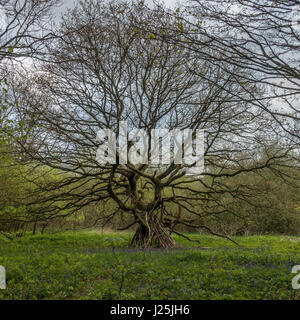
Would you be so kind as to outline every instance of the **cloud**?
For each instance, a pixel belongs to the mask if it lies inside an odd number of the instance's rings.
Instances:
[[[57,7],[56,12],[58,16],[64,13],[67,9],[72,8],[80,1],[77,0],[64,0],[62,5],[58,8]],[[176,8],[181,1],[183,4],[183,0],[159,0],[165,3],[168,7],[172,8]],[[151,0],[145,0],[150,3],[153,1]]]
[[[7,18],[4,7],[1,4],[0,7],[0,31],[5,29],[7,26]]]

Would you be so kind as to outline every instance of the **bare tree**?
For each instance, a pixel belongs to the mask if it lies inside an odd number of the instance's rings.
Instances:
[[[250,70],[222,58],[224,54],[207,45],[200,53],[184,46],[184,41],[168,41],[160,36],[178,24],[177,14],[157,5],[150,9],[142,3],[111,2],[103,5],[100,1],[84,1],[63,20],[56,40],[49,44],[49,57],[53,63],[41,63],[31,74],[32,86],[22,94],[33,93],[35,104],[27,100],[22,105],[23,113],[35,115],[36,129],[31,141],[17,142],[32,162],[60,172],[60,179],[37,186],[38,199],[28,203],[32,210],[37,206],[45,219],[60,215],[70,215],[90,204],[99,203],[113,203],[113,209],[104,216],[103,225],[117,214],[125,214],[132,220],[125,228],[138,225],[132,241],[133,246],[147,246],[172,247],[176,244],[171,236],[171,232],[180,233],[175,229],[179,224],[213,232],[202,222],[205,215],[226,213],[227,209],[218,202],[218,194],[225,193],[232,197],[247,197],[250,188],[242,183],[233,186],[225,182],[238,175],[256,170],[291,165],[286,160],[293,152],[295,145],[291,143],[284,149],[267,152],[263,158],[258,153],[270,144],[278,143],[274,130],[280,135],[270,111],[252,104],[254,94],[259,100],[265,92],[258,86],[251,83],[245,83],[244,79],[251,76]],[[96,138],[99,129],[112,129],[118,137],[120,121],[126,121],[129,129],[142,129],[150,138],[152,129],[164,128],[168,131],[190,129],[194,138],[199,129],[205,130],[205,170],[202,175],[188,176],[187,171],[194,163],[177,163],[173,160],[170,164],[154,167],[147,164],[130,161],[126,164],[120,162],[120,144],[116,150],[116,163],[98,164],[96,153],[99,143]],[[190,24],[181,20],[180,30],[190,29]],[[145,153],[151,157],[151,140]],[[155,26],[155,33],[147,30],[148,25]],[[29,76],[22,78],[23,89]],[[132,147],[132,142],[128,142],[127,147]],[[203,57],[216,57],[211,60]]]
[[[30,198],[30,193],[25,192],[25,182],[23,179],[23,174],[26,168],[15,167],[12,158],[12,153],[15,146],[14,140],[21,138],[25,144],[26,137],[33,125],[33,119],[22,113],[19,107],[18,98],[12,90],[14,78],[17,72],[24,65],[23,62],[33,61],[33,59],[43,59],[45,41],[55,37],[51,30],[51,18],[53,14],[53,9],[62,2],[58,0],[4,0],[0,2],[0,99],[1,103],[0,110],[0,174],[1,182],[0,191],[1,195],[0,206],[1,219],[0,226],[0,230],[11,230],[18,231],[20,226],[24,226],[24,222],[27,218],[25,207],[20,203],[18,203],[19,198],[25,194]],[[30,95],[25,97],[30,100]]]
[[[245,96],[244,100],[268,112],[278,125],[294,142],[299,141],[299,90],[300,26],[299,22],[300,10],[300,0],[265,0],[261,1],[235,0],[222,1],[218,0],[209,1],[201,0],[191,0],[183,7],[170,14],[176,21],[172,27],[166,30],[164,36],[158,33],[154,24],[147,25],[146,29],[159,38],[170,43],[177,43],[199,55],[204,59],[216,65],[224,64],[237,66],[239,80],[251,86],[243,88],[247,92],[252,85],[264,88],[264,94],[259,96],[255,91]],[[231,73],[234,71],[230,68],[223,72]],[[211,50],[212,56],[207,50],[208,46]],[[242,95],[237,99],[243,99]],[[243,74],[239,74],[242,69]]]
[[[43,0],[39,1],[33,0],[2,0],[0,8],[0,17],[1,21],[0,26],[0,61],[1,61],[13,58],[33,56],[36,52],[41,52],[43,41],[53,36],[50,31],[50,23],[53,13],[52,9],[62,1],[58,0]]]
[[[8,80],[9,75],[13,73],[15,68],[20,68],[22,65],[23,58],[42,58],[44,52],[44,47],[45,41],[55,37],[51,30],[51,18],[53,14],[53,9],[60,4],[60,0],[44,0],[40,1],[30,0],[5,0],[0,2],[0,90],[2,105],[0,111],[0,133],[2,138],[8,134],[11,128],[8,124],[8,121],[12,121],[14,104],[11,103],[8,98],[8,91],[11,84]]]

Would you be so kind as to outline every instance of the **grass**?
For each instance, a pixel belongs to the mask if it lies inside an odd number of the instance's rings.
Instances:
[[[300,239],[295,237],[275,236],[254,236],[233,238],[241,244],[241,248],[224,239],[205,235],[192,235],[202,243],[200,245],[175,236],[179,248],[171,250],[138,250],[128,249],[128,244],[132,235],[126,233],[102,235],[94,232],[79,232],[50,235],[28,236],[11,241],[0,240],[0,264],[7,269],[7,290],[0,290],[0,299],[145,299],[300,299],[300,290],[293,290],[291,283],[293,276],[291,270],[294,265],[300,265]]]

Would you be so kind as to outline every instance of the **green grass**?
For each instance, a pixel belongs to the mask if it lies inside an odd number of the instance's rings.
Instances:
[[[300,290],[292,290],[291,281],[294,276],[290,271],[293,266],[300,263],[300,239],[295,237],[267,236],[234,237],[240,243],[241,248],[228,241],[213,236],[193,235],[202,244],[192,243],[178,237],[174,237],[180,248],[173,250],[159,250],[145,251],[128,249],[128,244],[132,235],[123,233],[103,235],[92,232],[79,232],[62,234],[29,236],[11,241],[0,240],[0,264],[7,268],[7,290],[0,290],[0,299],[300,299]],[[114,245],[120,246],[112,251]]]

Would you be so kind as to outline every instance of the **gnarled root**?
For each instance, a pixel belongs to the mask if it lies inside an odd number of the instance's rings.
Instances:
[[[139,225],[133,238],[131,242],[131,247],[151,248],[171,248],[175,247],[176,243],[175,242],[168,231],[163,225],[163,224],[156,215],[152,214],[147,220],[147,225],[141,224]]]

